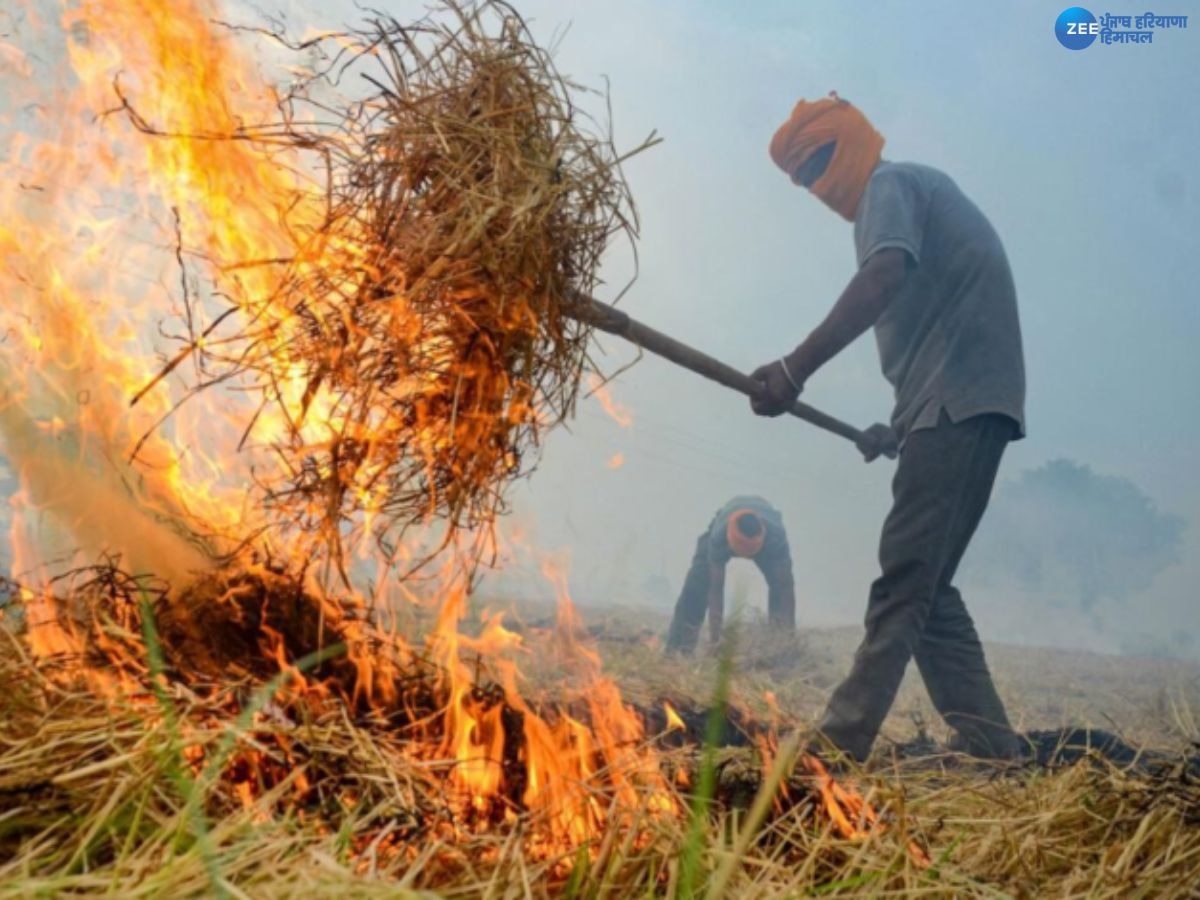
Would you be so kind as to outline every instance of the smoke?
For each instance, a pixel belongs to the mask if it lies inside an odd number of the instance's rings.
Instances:
[[[48,433],[47,418],[34,418],[10,398],[0,405],[0,445],[6,457],[5,500],[19,484],[24,504],[36,512],[24,517],[30,545],[38,550],[25,555],[17,545],[6,548],[17,557],[4,560],[18,578],[29,574],[24,567],[52,559],[74,558],[76,563],[91,563],[105,555],[117,557],[133,573],[152,573],[175,585],[188,584],[197,572],[211,568],[212,560],[183,526],[183,516],[169,514],[162,503],[152,502],[139,473],[97,436],[66,423],[55,433]]]
[[[967,574],[980,584],[1038,594],[1053,607],[1074,607],[1092,615],[1102,600],[1124,603],[1149,586],[1162,571],[1179,561],[1186,521],[1180,516],[1159,511],[1152,499],[1134,483],[1122,477],[1097,474],[1085,464],[1059,458],[999,485],[967,563]]]

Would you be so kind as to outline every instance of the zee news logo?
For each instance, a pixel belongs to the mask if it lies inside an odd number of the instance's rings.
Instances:
[[[1099,23],[1094,20],[1090,22],[1082,21],[1069,21],[1065,23],[1066,26],[1065,35],[1070,36],[1099,35],[1100,31]]]
[[[1156,33],[1161,34],[1164,30],[1187,29],[1188,16],[1161,15],[1151,12],[1129,15],[1117,15],[1107,12],[1098,19],[1084,7],[1071,7],[1064,10],[1058,17],[1055,24],[1055,33],[1060,45],[1071,50],[1081,50],[1090,46],[1099,38],[1101,44],[1106,46],[1114,44],[1152,44]]]

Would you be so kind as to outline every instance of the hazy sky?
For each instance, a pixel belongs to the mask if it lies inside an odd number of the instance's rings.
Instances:
[[[947,170],[986,212],[1004,239],[1016,277],[1027,352],[1029,439],[1012,447],[1001,477],[1064,455],[1137,483],[1166,510],[1200,521],[1200,419],[1196,417],[1200,334],[1200,190],[1193,159],[1200,142],[1200,15],[1189,30],[1160,36],[1154,45],[1065,51],[1052,35],[1060,3],[1007,3],[972,17],[957,3],[881,4],[697,2],[523,3],[544,35],[569,22],[558,53],[563,69],[591,84],[608,75],[618,137],[629,143],[655,128],[666,140],[627,168],[642,214],[641,277],[624,303],[629,312],[746,370],[793,347],[822,316],[854,269],[850,227],[782,176],[767,159],[766,143],[795,100],[836,90],[862,107],[886,137],[885,157],[927,163]],[[852,448],[797,421],[756,421],[742,398],[652,358],[617,380],[613,393],[632,410],[636,424],[626,433],[585,404],[573,434],[558,434],[547,445],[543,466],[519,497],[519,510],[536,519],[541,543],[573,546],[575,591],[586,599],[637,597],[646,573],[663,573],[677,589],[697,534],[714,508],[735,492],[760,492],[782,508],[790,528],[804,621],[858,621],[875,567],[875,541],[889,498],[890,464],[863,465]],[[1129,629],[1161,634],[1200,627],[1200,534],[1193,525],[1185,540],[1185,559],[1126,609],[1108,608],[1109,634],[1078,634],[1080,641],[1103,647]],[[859,425],[888,418],[890,398],[868,336],[810,381],[805,400]],[[1047,621],[1035,604],[989,595],[973,604],[986,632],[1010,638],[1057,639],[1087,622]],[[609,471],[604,462],[615,451],[625,452],[626,466]],[[616,341],[608,341],[615,364],[629,355]]]
[[[1200,142],[1200,3],[1151,4],[1161,14],[1192,14],[1190,28],[1156,35],[1154,44],[1065,50],[1052,34],[1063,1],[973,5],[956,2],[683,2],[679,0],[514,0],[544,42],[557,35],[559,68],[587,85],[609,84],[618,144],[630,147],[654,129],[666,140],[626,167],[642,218],[639,279],[623,303],[629,313],[746,371],[792,348],[820,320],[853,272],[851,227],[775,169],[767,154],[768,139],[799,97],[817,98],[834,89],[861,107],[887,139],[884,156],[942,167],[979,204],[1003,237],[1016,279],[1026,349],[1029,438],[1010,449],[1001,478],[1064,456],[1136,483],[1162,508],[1189,520],[1183,560],[1130,603],[1102,607],[1103,630],[1084,618],[1049,617],[1028,597],[964,592],[987,638],[1115,646],[1124,632],[1169,636],[1178,628],[1200,631],[1200,478],[1200,428],[1195,391],[1200,382],[1200,187],[1194,163]],[[716,508],[735,493],[761,493],[782,509],[791,535],[802,624],[859,622],[875,567],[878,530],[889,503],[890,462],[865,466],[851,445],[796,420],[757,420],[739,395],[648,357],[613,383],[614,397],[632,412],[635,425],[623,430],[589,400],[570,429],[551,436],[540,469],[513,494],[516,516],[544,550],[571,548],[573,592],[584,602],[663,602],[661,580],[677,591],[698,534]],[[803,399],[860,427],[889,418],[891,398],[868,335],[811,380]],[[290,24],[335,27],[362,17],[347,0],[268,0],[255,6],[272,14],[284,4]],[[380,0],[375,5],[403,20],[421,14],[421,3]],[[614,370],[632,358],[628,347],[608,338],[606,364]],[[614,282],[626,275],[628,256],[617,252],[607,272]],[[549,590],[519,585],[510,577],[492,580],[492,590]],[[606,464],[619,451],[627,461],[615,470]]]

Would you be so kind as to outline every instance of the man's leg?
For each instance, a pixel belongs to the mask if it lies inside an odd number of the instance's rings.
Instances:
[[[939,591],[921,640],[914,653],[921,675],[935,707],[945,720],[958,734],[963,750],[976,756],[1002,758],[1014,757],[1019,751],[1019,740],[1010,725],[1002,702],[996,692],[976,630],[959,592],[950,585]]]
[[[1015,424],[1002,415],[980,416],[982,444],[976,459],[976,469],[960,508],[960,520],[955,526],[955,544],[944,568],[925,628],[914,654],[925,685],[936,708],[948,724],[957,731],[964,749],[971,754],[988,757],[1010,757],[1018,754],[1019,742],[1009,723],[1003,704],[996,692],[974,624],[958,590],[951,584],[959,563],[987,507],[1004,448],[1011,439]]]
[[[825,736],[843,751],[859,759],[865,758],[892,704],[909,661],[920,641],[946,566],[960,546],[958,530],[967,519],[962,511],[979,492],[977,481],[985,475],[989,491],[1003,446],[996,448],[986,421],[992,417],[976,417],[954,425],[944,414],[937,427],[910,433],[893,480],[893,506],[883,526],[879,552],[882,575],[872,584],[865,621],[866,632],[849,675],[833,693],[820,727]]]
[[[668,633],[666,647],[667,652],[691,653],[695,650],[707,610],[710,571],[709,558],[709,533],[707,529],[698,539],[693,559],[678,599]]]

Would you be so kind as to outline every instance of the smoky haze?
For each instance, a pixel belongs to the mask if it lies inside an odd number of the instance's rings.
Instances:
[[[1029,1],[992,6],[980,17],[947,0],[915,6],[894,0],[865,5],[774,0],[738,6],[713,0],[532,0],[515,3],[543,42],[555,44],[560,69],[586,85],[609,89],[616,141],[627,148],[656,130],[665,140],[625,167],[642,219],[638,279],[621,303],[632,315],[746,371],[792,348],[821,319],[854,270],[850,226],[781,175],[767,158],[767,142],[798,97],[817,97],[834,89],[860,106],[888,140],[884,157],[926,163],[945,170],[987,214],[1005,242],[1016,280],[1026,349],[1029,438],[1012,446],[1000,473],[1001,488],[1061,457],[1133,485],[1163,515],[1194,522],[1200,512],[1200,419],[1192,413],[1199,376],[1200,191],[1193,157],[1200,140],[1200,111],[1186,88],[1200,81],[1200,22],[1151,46],[1066,51],[1054,39],[1053,24],[1063,5]],[[781,509],[792,541],[801,626],[858,623],[873,576],[879,527],[888,507],[892,463],[864,464],[850,444],[795,420],[756,419],[744,398],[657,359],[644,358],[612,382],[612,396],[632,413],[633,425],[622,428],[594,399],[581,402],[577,420],[548,438],[540,468],[514,491],[510,526],[536,548],[569,558],[571,592],[581,603],[671,607],[700,532],[718,506],[737,493],[760,493]],[[1175,634],[1200,632],[1200,533],[1184,528],[1170,560],[1085,609],[982,574],[1007,537],[999,515],[971,549],[960,584],[986,639],[1200,655],[1200,649],[1173,641]],[[810,381],[803,399],[860,427],[889,418],[892,399],[870,338],[865,336]],[[362,17],[350,2],[293,1],[245,11],[246,16],[281,12],[290,27],[330,27]],[[552,595],[538,565],[522,557],[485,580],[484,594]],[[633,272],[632,253],[618,246],[609,256],[601,299],[612,299]],[[751,607],[764,608],[766,595],[753,568],[735,564],[730,582],[744,585]],[[636,357],[621,341],[600,336],[602,365],[614,372]],[[386,12],[416,18],[425,5],[396,1]],[[1097,521],[1083,524],[1108,535],[1121,526]],[[604,116],[604,99],[596,96],[591,112]]]
[[[1179,564],[1188,522],[1180,516],[1159,511],[1153,501],[1129,479],[1096,474],[1088,466],[1060,458],[999,485],[978,538],[977,547],[964,568],[963,580],[990,592],[998,602],[1023,611],[1040,629],[1047,613],[1079,627],[1079,615],[1086,617],[1082,627],[1091,633],[1111,639],[1121,650],[1142,655],[1187,655],[1196,653],[1197,635],[1182,617],[1173,627],[1157,633],[1132,624],[1124,612],[1142,609],[1142,599],[1165,571]]]
[[[1194,415],[1198,363],[1200,195],[1190,151],[1200,140],[1200,111],[1180,88],[1200,77],[1199,32],[1182,32],[1142,54],[1064,51],[1052,34],[1059,7],[1043,3],[1004,4],[975,19],[952,3],[871,5],[763,3],[734,11],[727,3],[522,3],[546,36],[570,22],[557,51],[562,69],[590,84],[608,76],[618,140],[630,144],[656,128],[665,141],[626,167],[643,221],[639,279],[621,303],[635,317],[746,370],[791,349],[821,319],[854,270],[850,227],[774,169],[766,153],[768,139],[796,100],[835,90],[859,104],[888,140],[884,158],[928,163],[948,172],[987,214],[1004,240],[1015,275],[1026,349],[1029,438],[1011,446],[1001,471],[996,505],[968,556],[959,582],[986,639],[1199,657],[1200,647],[1181,635],[1200,634],[1200,536],[1185,524],[1198,518],[1200,422]],[[516,517],[542,547],[570,547],[573,591],[582,602],[671,606],[698,535],[717,506],[736,493],[762,493],[783,511],[793,547],[802,626],[859,622],[875,574],[878,531],[889,504],[890,462],[865,465],[851,446],[794,419],[757,420],[742,397],[648,357],[615,380],[612,395],[632,410],[633,427],[622,428],[587,401],[571,428],[549,438],[540,470],[516,494]],[[1112,502],[1071,524],[1079,547],[1111,547],[1096,584],[1082,588],[1082,560],[1058,559],[1060,583],[1021,584],[1005,548],[1027,538],[1007,499],[1057,458],[1090,473],[1091,486],[1120,484],[1137,502]],[[870,337],[863,338],[810,381],[803,399],[861,427],[889,417],[891,398]],[[511,571],[488,585],[494,591],[548,592]],[[756,609],[765,606],[765,592],[751,567],[738,572]],[[613,370],[633,357],[616,339],[601,339]],[[1154,548],[1138,549],[1152,523],[1165,529]],[[628,270],[618,254],[606,273],[618,284]],[[615,452],[625,464],[607,468]]]
[[[980,546],[967,573],[986,583],[1048,593],[1053,605],[1072,604],[1091,614],[1106,600],[1121,602],[1149,587],[1162,570],[1179,562],[1179,549],[1186,522],[1179,516],[1159,513],[1154,504],[1136,485],[1124,478],[1097,475],[1086,466],[1061,458],[1021,474],[1018,479],[1004,483],[995,494],[990,514],[980,536]]]
[[[1193,526],[1200,512],[1200,419],[1195,415],[1200,337],[1200,191],[1194,157],[1200,142],[1200,19],[1150,45],[1067,51],[1054,40],[1053,23],[1064,4],[1026,1],[989,6],[984,16],[959,3],[717,2],[713,0],[514,0],[543,42],[555,42],[560,69],[586,85],[609,88],[617,143],[628,148],[655,130],[665,141],[625,166],[642,217],[638,279],[621,303],[630,314],[745,371],[789,350],[821,319],[854,271],[851,227],[775,170],[766,153],[770,136],[797,99],[837,91],[860,107],[887,139],[884,158],[930,164],[947,172],[984,211],[1004,240],[1016,281],[1026,350],[1029,437],[1009,448],[995,505],[965,563],[960,584],[984,638],[1200,657],[1200,648],[1175,636],[1200,633],[1200,535]],[[761,493],[782,511],[793,549],[800,626],[858,623],[864,608],[894,464],[864,464],[852,445],[794,419],[756,419],[743,397],[648,356],[620,374],[609,387],[634,423],[619,425],[595,398],[581,401],[577,419],[548,438],[539,470],[514,489],[508,526],[540,549],[569,555],[571,592],[584,603],[670,608],[699,534],[715,510],[734,494]],[[1125,569],[1125,507],[1111,517],[1080,515],[1074,526],[1082,543],[1110,541],[1119,549],[1088,604],[1047,583],[1027,584],[1010,548],[1030,539],[1006,504],[1053,459],[1128,486],[1161,519],[1175,524],[1152,562]],[[892,400],[870,337],[864,337],[809,381],[803,400],[860,427],[889,418]],[[244,22],[277,15],[296,33],[362,19],[348,0],[289,0],[232,7]],[[536,566],[516,559],[484,581],[492,596],[552,594]],[[600,299],[612,299],[633,273],[633,253],[618,246],[608,257]],[[636,357],[619,339],[600,336],[599,362],[612,373]],[[735,567],[753,606],[764,607],[766,595],[751,567]],[[402,19],[421,16],[424,3],[386,3],[386,12]],[[1038,509],[1053,510],[1053,496],[1040,496]]]

